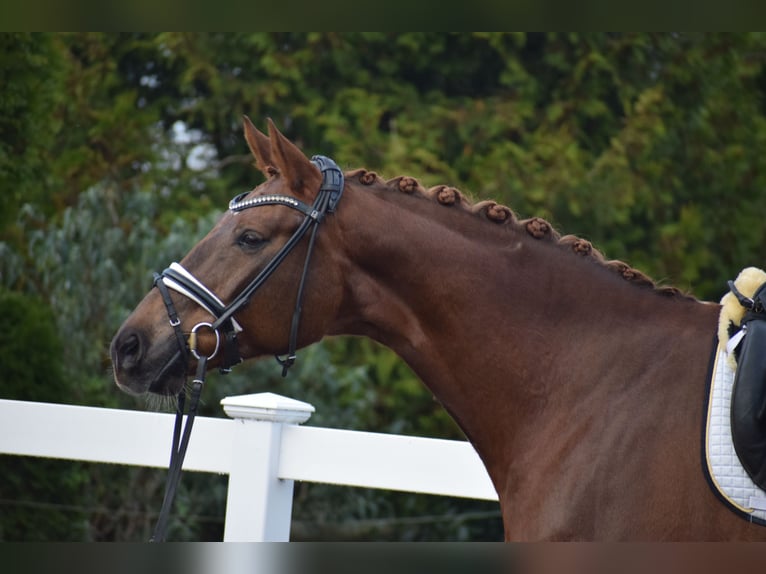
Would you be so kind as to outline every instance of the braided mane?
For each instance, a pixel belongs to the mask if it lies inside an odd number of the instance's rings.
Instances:
[[[457,208],[497,225],[509,226],[527,234],[537,240],[549,242],[562,249],[593,261],[605,267],[627,281],[640,286],[653,289],[661,295],[686,299],[695,299],[675,287],[659,285],[642,272],[619,260],[609,260],[587,240],[573,235],[560,235],[544,218],[536,217],[520,220],[510,208],[490,200],[471,202],[458,189],[445,185],[437,185],[426,190],[417,179],[409,176],[401,176],[385,181],[374,172],[362,168],[346,173],[346,179],[359,181],[363,185],[370,186],[374,184],[382,185],[388,190],[422,197],[449,207]]]

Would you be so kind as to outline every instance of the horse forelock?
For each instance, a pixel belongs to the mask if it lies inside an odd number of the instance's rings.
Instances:
[[[642,272],[619,260],[609,260],[587,240],[573,235],[562,235],[546,220],[537,216],[525,219],[519,219],[513,210],[492,200],[472,201],[457,188],[445,185],[437,185],[426,189],[416,178],[409,176],[400,176],[387,180],[382,179],[376,172],[360,168],[347,173],[346,177],[349,182],[355,181],[365,186],[374,186],[384,188],[389,191],[422,198],[446,207],[457,209],[475,216],[494,225],[514,229],[536,240],[549,243],[572,254],[592,261],[613,272],[629,283],[654,290],[660,294],[681,299],[696,299],[677,288],[659,284]]]

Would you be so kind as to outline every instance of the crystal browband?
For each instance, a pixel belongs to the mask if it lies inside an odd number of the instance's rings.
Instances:
[[[247,192],[238,195],[231,200],[228,207],[230,211],[235,212],[241,211],[253,207],[265,205],[281,204],[294,208],[300,208],[302,202],[292,197],[281,195],[267,195],[246,199],[244,198],[251,192]]]

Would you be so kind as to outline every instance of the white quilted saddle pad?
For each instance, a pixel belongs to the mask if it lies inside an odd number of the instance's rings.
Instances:
[[[734,378],[734,372],[726,360],[726,349],[719,345],[716,357],[710,388],[705,439],[706,466],[711,484],[725,501],[738,513],[755,522],[766,524],[766,493],[757,486],[749,477],[737,457],[732,440],[730,420],[730,408]]]

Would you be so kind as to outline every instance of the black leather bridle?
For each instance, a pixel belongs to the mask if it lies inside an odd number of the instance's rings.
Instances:
[[[190,405],[186,425],[182,425],[186,395],[185,388],[179,392],[170,462],[163,504],[151,541],[165,541],[170,510],[180,478],[181,470],[205,378],[207,362],[221,352],[221,373],[230,372],[232,366],[242,361],[237,345],[237,334],[243,330],[233,316],[248,304],[252,296],[268,279],[307,233],[311,231],[308,247],[300,280],[291,324],[287,355],[283,358],[275,357],[282,366],[282,375],[286,376],[288,370],[295,362],[299,327],[306,279],[319,225],[327,214],[335,211],[344,189],[344,175],[333,159],[317,155],[310,160],[322,173],[322,183],[313,203],[309,205],[293,197],[284,195],[262,195],[248,199],[249,191],[238,195],[229,202],[229,212],[236,213],[252,208],[268,205],[281,205],[300,211],[305,217],[294,233],[260,272],[230,303],[226,304],[200,281],[175,261],[160,274],[155,274],[154,283],[163,299],[178,345],[178,351],[169,364],[181,360],[183,365],[188,365],[190,353],[197,361],[197,367],[190,394]],[[213,322],[202,322],[194,325],[187,338],[181,327],[181,321],[173,303],[169,290],[173,290],[193,300],[215,317]],[[209,355],[201,354],[197,348],[197,332],[206,328],[214,333],[216,342],[213,352]]]

